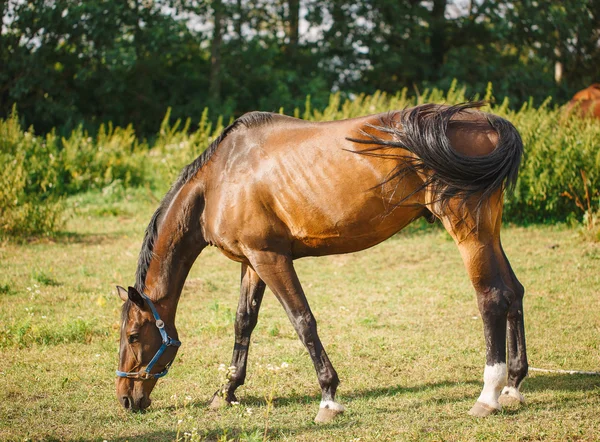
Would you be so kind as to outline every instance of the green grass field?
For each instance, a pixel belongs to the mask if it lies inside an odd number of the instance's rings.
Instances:
[[[52,241],[0,245],[0,440],[264,440],[332,441],[337,440],[600,440],[600,376],[531,373],[523,388],[528,404],[482,420],[466,415],[481,390],[485,358],[481,319],[456,246],[441,228],[418,229],[397,236],[379,246],[358,254],[299,260],[296,266],[319,324],[320,336],[342,380],[337,397],[348,409],[338,421],[322,427],[313,423],[321,397],[312,363],[276,300],[268,291],[251,345],[247,383],[237,391],[240,404],[220,411],[209,411],[207,404],[223,377],[218,364],[228,365],[232,349],[234,313],[238,298],[239,264],[231,262],[214,249],[205,250],[194,267],[184,289],[177,320],[182,347],[169,375],[156,386],[150,411],[140,414],[125,413],[116,402],[114,384],[117,361],[120,302],[113,286],[132,284],[142,235],[156,202],[142,191],[128,192],[124,201],[87,194],[68,201],[75,209],[65,234]],[[508,257],[526,290],[525,311],[530,366],[551,369],[600,370],[600,244],[583,241],[577,229],[533,226],[504,228],[503,240]],[[288,368],[272,370],[286,361]]]

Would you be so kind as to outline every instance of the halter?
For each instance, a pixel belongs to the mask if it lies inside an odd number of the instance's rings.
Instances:
[[[164,323],[161,319],[152,301],[145,294],[141,293],[142,298],[144,299],[150,308],[154,318],[156,326],[161,334],[162,340],[162,344],[158,351],[143,371],[133,372],[125,372],[116,370],[116,376],[121,377],[139,380],[157,379],[163,377],[167,374],[170,367],[173,361],[169,362],[165,367],[164,370],[158,373],[150,373],[151,369],[169,346],[178,347],[181,345],[181,341],[169,337],[164,328]]]

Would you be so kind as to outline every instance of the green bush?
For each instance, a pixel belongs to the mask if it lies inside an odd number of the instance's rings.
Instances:
[[[216,124],[211,124],[206,108],[197,127],[192,129],[190,120],[171,123],[169,109],[151,146],[138,140],[132,127],[123,128],[103,126],[94,138],[80,128],[73,131],[68,138],[58,138],[53,132],[45,137],[36,137],[31,129],[24,131],[20,126],[15,111],[8,120],[0,121],[0,235],[19,236],[48,234],[60,227],[64,208],[63,197],[90,190],[150,186],[160,192],[166,191],[183,166],[196,158],[223,129],[223,118],[219,117]],[[490,111],[511,120],[521,133],[525,148],[525,154],[515,192],[506,196],[505,219],[517,223],[566,221],[575,220],[593,224],[598,217],[600,202],[600,125],[597,121],[565,116],[560,109],[551,107],[549,99],[537,109],[527,102],[518,110],[510,110],[508,100],[492,106]],[[291,114],[308,120],[321,121],[347,118],[399,109],[427,102],[456,103],[467,101],[464,88],[458,88],[455,81],[448,91],[426,90],[417,97],[409,98],[406,89],[393,96],[378,92],[369,96],[361,95],[342,102],[339,94],[332,94],[326,109],[312,109],[309,95],[304,110],[296,109]],[[492,100],[491,84],[482,99]]]
[[[518,112],[510,112],[500,109],[501,113],[513,122],[520,132],[524,143],[525,153],[514,195],[508,195],[505,213],[505,218],[512,221],[527,222],[565,221],[571,219],[581,220],[587,213],[588,217],[598,210],[600,201],[600,125],[598,121],[572,116],[568,118],[560,109],[549,109],[549,100],[537,109],[526,103]]]
[[[52,143],[53,135],[49,135],[46,139],[35,136],[31,130],[23,131],[20,127],[16,113],[14,111],[10,118],[0,121],[0,236],[26,236],[44,234],[54,231],[60,226],[62,220],[63,206],[60,199],[52,189],[56,182],[59,156],[54,144]]]
[[[36,136],[32,128],[24,131],[20,126],[17,113],[14,109],[11,115],[7,120],[0,120],[0,236],[25,237],[51,234],[61,227],[65,211],[64,197],[92,189],[101,189],[118,181],[125,186],[139,186],[150,181],[147,174],[148,145],[138,143],[132,127],[123,128],[101,127],[95,138],[90,137],[87,132],[79,128],[73,131],[68,138],[59,138],[53,131],[45,137]]]

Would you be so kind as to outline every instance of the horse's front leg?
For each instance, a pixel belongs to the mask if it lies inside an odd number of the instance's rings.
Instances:
[[[284,308],[299,337],[311,356],[322,392],[322,398],[319,412],[315,418],[315,422],[321,423],[330,421],[337,415],[344,411],[344,407],[335,401],[336,390],[339,383],[339,378],[328,357],[318,335],[316,319],[312,313],[294,268],[292,260],[289,256],[268,252],[257,252],[249,258],[257,273],[273,292]]]
[[[216,408],[228,404],[237,400],[235,396],[235,391],[239,386],[244,384],[246,373],[248,351],[250,343],[251,335],[257,323],[259,311],[266,286],[254,270],[246,264],[242,264],[240,297],[236,314],[235,329],[235,340],[233,354],[230,366],[228,370],[228,383],[219,389],[215,394],[211,402],[211,407]]]

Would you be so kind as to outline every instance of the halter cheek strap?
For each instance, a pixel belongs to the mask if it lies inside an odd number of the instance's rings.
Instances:
[[[120,377],[143,380],[152,379],[157,379],[163,377],[167,374],[172,362],[170,362],[165,366],[164,370],[158,373],[150,373],[153,367],[168,347],[178,347],[181,345],[181,341],[169,337],[164,328],[164,323],[161,319],[152,301],[145,294],[141,293],[141,295],[150,308],[153,316],[155,320],[155,324],[161,335],[162,341],[162,345],[143,371],[133,372],[125,372],[116,370],[116,375]]]

